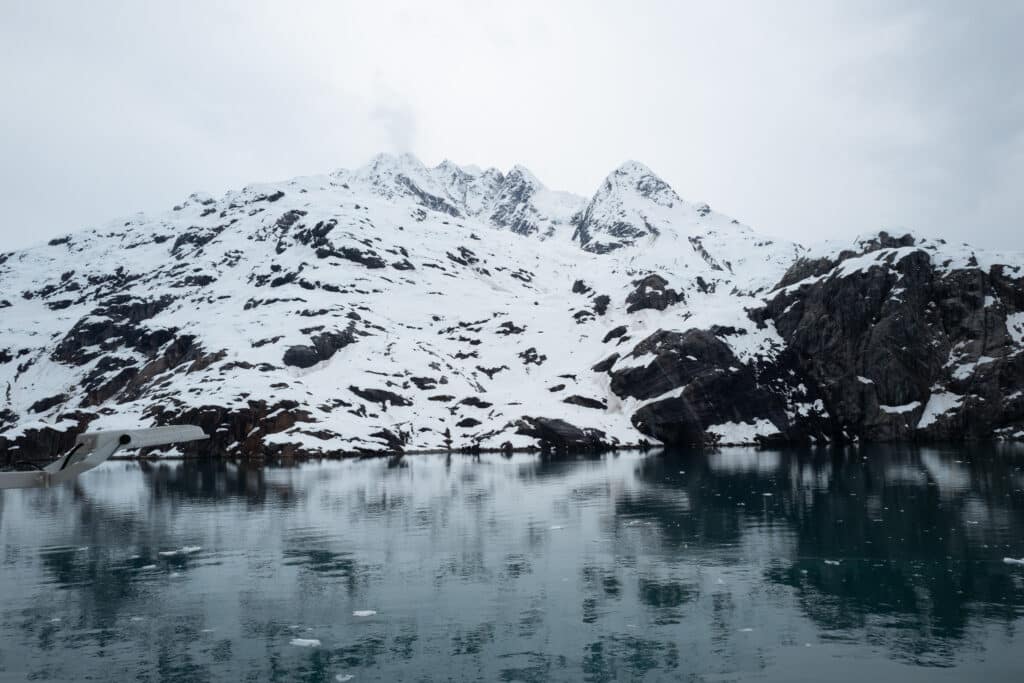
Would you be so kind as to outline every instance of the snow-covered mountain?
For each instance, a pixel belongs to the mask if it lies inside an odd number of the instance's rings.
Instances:
[[[614,170],[590,199],[548,189],[525,168],[483,170],[446,162],[430,169],[411,156],[378,156],[362,168],[244,188],[218,199],[196,193],[164,215],[138,215],[0,257],[0,454],[12,459],[56,452],[86,428],[195,422],[214,437],[198,447],[218,454],[329,453],[474,447],[599,448],[614,444],[800,442],[1024,436],[1024,255],[989,253],[914,236],[873,235],[846,245],[803,246],[762,236],[704,204],[689,203],[645,166],[631,161]]]

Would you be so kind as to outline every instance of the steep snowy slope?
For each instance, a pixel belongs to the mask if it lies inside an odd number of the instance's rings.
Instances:
[[[27,456],[59,449],[84,428],[178,422],[201,424],[215,438],[205,447],[215,453],[318,452],[549,445],[559,448],[593,448],[648,439],[675,442],[908,438],[917,426],[881,432],[841,411],[842,392],[800,353],[829,353],[828,347],[807,347],[798,330],[815,327],[806,293],[882,270],[893,273],[886,297],[908,286],[898,272],[911,253],[926,253],[933,280],[981,272],[980,296],[1000,297],[988,326],[1001,329],[1005,345],[982,344],[978,352],[1007,358],[1009,374],[1020,371],[1022,276],[1014,270],[963,258],[942,263],[945,245],[872,250],[883,245],[861,243],[846,251],[809,252],[796,244],[767,239],[705,206],[687,203],[645,167],[631,161],[613,172],[590,200],[546,189],[527,169],[484,170],[447,163],[428,169],[412,156],[381,156],[357,170],[249,187],[220,199],[197,194],[162,216],[137,216],[52,241],[48,245],[0,256],[0,454]],[[963,398],[962,388],[928,375],[923,391],[885,394],[877,404],[919,419]],[[996,418],[987,431],[1014,434],[1020,429],[1021,413],[1012,411]],[[959,340],[953,377],[967,363],[992,365]],[[905,398],[921,403],[923,412],[891,402]]]

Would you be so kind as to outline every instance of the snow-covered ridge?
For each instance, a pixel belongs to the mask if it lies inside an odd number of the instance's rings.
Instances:
[[[501,171],[444,162],[430,169],[409,155],[379,155],[361,168],[250,186],[217,199],[198,192],[164,214],[132,216],[0,257],[0,455],[19,449],[51,448],[83,428],[177,422],[196,422],[213,434],[212,447],[219,453],[314,452],[547,444],[575,447],[650,441],[830,440],[948,429],[977,402],[981,378],[1015,376],[1021,342],[1020,255],[988,254],[914,237],[869,236],[848,245],[803,246],[765,237],[704,205],[688,203],[644,165],[629,161],[613,171],[590,199],[549,189],[523,166]],[[934,343],[947,355],[933,365],[943,374],[889,387],[877,367],[850,367],[848,391],[864,392],[873,417],[845,415],[825,380],[798,350],[814,317],[834,314],[813,308],[844,283],[875,279],[887,294],[861,328],[845,328],[839,337],[860,335],[909,309],[959,296],[956,307],[935,317]],[[1016,429],[1013,400],[990,429]],[[979,325],[988,325],[984,345],[970,342]],[[959,399],[929,401],[931,393]]]

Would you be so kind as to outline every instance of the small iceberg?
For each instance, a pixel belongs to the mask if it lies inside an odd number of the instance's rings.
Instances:
[[[345,683],[354,679],[354,676],[351,674],[338,674],[335,676],[335,680],[339,683]]]
[[[172,557],[193,554],[200,552],[203,549],[199,546],[186,546],[177,550],[165,551],[159,552],[158,555],[162,557]]]
[[[1024,558],[1018,559],[1013,558],[1009,557],[1003,557],[1003,563],[1011,565],[1024,566]]]
[[[837,560],[832,560],[826,559],[825,561],[824,559],[824,564],[834,566],[838,566],[842,563],[841,562]]]
[[[378,613],[374,610],[356,610],[352,613],[354,617],[370,617],[375,615]]]
[[[550,525],[550,530],[561,530],[565,528],[563,525],[552,525],[551,527]]]
[[[290,642],[291,645],[299,647],[318,647],[321,645],[321,641],[318,639],[297,638],[293,638]]]

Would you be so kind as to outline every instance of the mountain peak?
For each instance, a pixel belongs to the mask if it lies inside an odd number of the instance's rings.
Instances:
[[[602,253],[633,244],[645,237],[653,238],[679,218],[678,214],[684,203],[668,184],[646,166],[636,161],[625,161],[608,175],[585,209],[575,219],[576,229],[574,236],[585,250]]]

